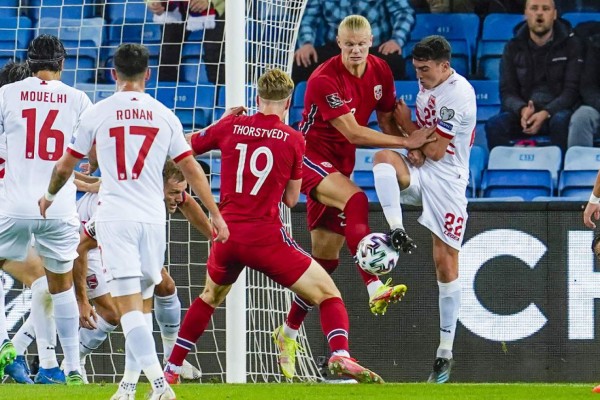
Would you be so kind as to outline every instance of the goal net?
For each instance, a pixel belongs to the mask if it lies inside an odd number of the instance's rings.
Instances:
[[[3,0],[0,9],[0,61],[2,65],[10,59],[24,62],[29,41],[39,33],[49,33],[60,37],[67,51],[63,81],[86,92],[94,102],[103,99],[114,93],[114,82],[110,74],[115,49],[123,42],[142,43],[150,50],[151,76],[146,90],[175,112],[188,132],[203,128],[219,118],[229,104],[225,82],[225,29],[223,7],[225,1],[210,1],[210,11],[188,15],[187,23],[183,24],[178,1],[164,1],[165,12],[156,17],[142,0]],[[246,0],[245,12],[237,1],[226,13],[229,19],[236,13],[243,12],[244,27],[239,35],[233,35],[228,40],[242,46],[246,55],[241,63],[226,63],[244,86],[234,89],[244,94],[244,103],[251,113],[255,112],[256,81],[267,69],[277,67],[291,73],[291,66],[298,27],[306,0]],[[243,332],[234,332],[246,343],[245,351],[233,358],[243,365],[244,381],[261,382],[284,380],[277,363],[277,350],[271,338],[272,331],[283,322],[292,299],[291,293],[260,274],[248,270],[245,277],[245,287],[242,303],[246,307]],[[183,310],[202,292],[210,244],[179,213],[169,219],[167,265],[176,283]],[[191,363],[202,368],[204,382],[228,381],[227,341],[236,340],[231,334],[237,327],[227,326],[225,310],[217,310],[206,332],[188,358]],[[88,358],[87,371],[90,381],[118,382],[124,366],[124,340],[119,330]],[[30,291],[4,274],[9,331],[13,334],[29,313]],[[302,328],[298,342],[304,350],[297,355],[297,375],[301,381],[316,381],[322,379]],[[217,199],[220,180],[220,154],[213,152],[200,156],[199,160],[209,175],[213,192]],[[280,214],[291,232],[289,209],[282,206]],[[155,339],[158,349],[162,350],[160,333],[155,322]],[[35,346],[30,346],[27,360],[32,361],[36,351]],[[227,299],[224,309],[233,301]]]

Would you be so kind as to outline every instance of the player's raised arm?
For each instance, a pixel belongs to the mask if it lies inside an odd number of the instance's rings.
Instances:
[[[225,242],[229,236],[229,230],[215,202],[206,176],[194,158],[190,155],[185,157],[177,162],[183,173],[185,178],[201,201],[208,210],[211,217],[213,227],[217,234],[215,241]]]
[[[51,205],[57,193],[65,184],[73,172],[75,167],[79,161],[79,159],[75,157],[68,152],[65,152],[58,162],[54,166],[50,182],[48,186],[46,194],[39,199],[38,202],[40,209],[40,214],[46,219],[46,211]]]
[[[185,200],[178,206],[180,210],[184,216],[190,223],[193,226],[200,232],[208,239],[211,240],[212,238],[212,228],[211,223],[208,217],[202,209],[200,205],[190,196],[186,196]]]

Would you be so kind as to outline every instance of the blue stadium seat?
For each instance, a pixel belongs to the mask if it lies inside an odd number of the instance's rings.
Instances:
[[[538,147],[519,147],[497,146],[490,151],[487,170],[504,170],[508,169],[519,170],[545,170],[550,171],[553,182],[555,188],[558,180],[558,174],[562,161],[562,154],[560,148],[556,146]]]
[[[355,165],[352,178],[356,185],[366,192],[370,190],[370,191],[374,192],[373,161],[374,154],[380,149],[363,149],[359,148],[356,151]]]
[[[292,99],[292,107],[298,107],[303,108],[304,106],[304,98],[306,90],[306,83],[307,82],[303,81],[298,83],[295,87]]]
[[[381,129],[378,122],[376,110],[370,115],[367,126],[372,129],[379,131],[381,131]]]
[[[409,107],[414,108],[416,105],[416,99],[419,89],[418,83],[415,79],[411,81],[395,81],[396,98],[402,98]]]
[[[4,0],[2,1],[2,5],[0,8],[0,18],[7,18],[5,17],[15,18],[18,16],[19,10],[20,0]]]
[[[95,12],[96,0],[28,0],[27,5],[23,7],[30,18],[36,21],[45,18],[68,19],[74,19],[91,18],[95,16]]]
[[[197,57],[194,58],[190,57],[184,57],[181,62],[180,69],[181,78],[180,81],[196,84],[209,84],[209,82],[206,69],[206,65]]]
[[[474,202],[478,203],[501,202],[523,202],[524,198],[520,196],[512,196],[500,197],[494,196],[496,197],[492,197],[486,198],[487,197],[469,198],[468,201],[470,203],[474,203]]]
[[[3,61],[2,66],[7,61],[11,59],[16,61],[20,61],[26,59],[26,52],[29,43],[33,37],[34,31],[32,27],[32,21],[27,17],[22,16],[17,18],[11,17],[12,18],[4,17],[0,18],[0,42],[0,59]]]
[[[467,197],[477,197],[478,190],[481,186],[482,173],[484,170],[487,163],[487,150],[479,146],[473,146],[471,149],[469,163],[469,185],[467,189]]]
[[[181,82],[175,86],[175,107],[180,108],[193,108],[195,104],[196,92],[196,85],[187,85]]]
[[[299,123],[303,120],[302,119],[303,108],[299,107],[291,107],[289,111],[289,124],[296,129],[300,128],[299,127]]]
[[[121,24],[124,22],[139,22],[152,21],[152,13],[148,10],[144,0],[105,0],[105,17],[109,24]]]
[[[83,91],[87,94],[91,101],[95,103],[108,97],[112,95],[115,91],[115,84],[106,84],[84,83],[76,83],[75,88]]]
[[[479,29],[479,17],[475,14],[445,13],[443,14],[416,14],[415,24],[410,34],[410,40],[405,46],[403,53],[408,58],[407,65],[407,73],[410,79],[414,78],[414,69],[409,67],[412,66],[411,59],[412,48],[421,39],[427,36],[436,34],[444,36],[450,43],[452,47],[452,65],[455,70],[462,75],[468,76],[471,70],[470,59],[475,50]]]
[[[474,89],[476,94],[477,108],[477,122],[485,122],[491,117],[499,113],[501,106],[501,102],[499,92],[499,82],[490,80],[471,80],[470,82]]]
[[[524,19],[523,14],[495,14],[494,13],[486,16],[483,22],[482,35],[478,45],[477,55],[478,63],[478,70],[486,79],[499,80],[499,66],[500,62],[506,42],[512,38],[514,27]]]
[[[563,170],[560,175],[558,189],[559,196],[567,197],[571,197],[583,200],[587,200],[589,197],[592,190],[598,174],[598,169],[592,170]]]
[[[482,182],[482,187],[483,197],[488,198],[518,196],[527,201],[539,196],[553,196],[553,183],[550,171],[546,170],[533,170],[505,169],[503,170],[488,170],[484,171]]]
[[[564,166],[563,170],[600,170],[600,148],[579,146],[575,146],[568,148],[565,154]]]
[[[600,21],[600,13],[596,12],[570,12],[562,15],[562,18],[570,22],[573,27],[577,26],[579,23],[591,21]]]

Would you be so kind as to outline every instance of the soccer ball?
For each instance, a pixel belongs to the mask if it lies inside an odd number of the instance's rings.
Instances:
[[[398,252],[392,247],[389,235],[381,233],[371,233],[363,238],[359,243],[356,256],[359,266],[366,272],[376,275],[381,275],[386,274],[392,271],[398,262],[399,256]]]

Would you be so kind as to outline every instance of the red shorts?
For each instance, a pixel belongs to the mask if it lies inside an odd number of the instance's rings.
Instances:
[[[345,236],[345,218],[342,211],[336,208],[326,206],[313,199],[310,195],[311,191],[327,176],[332,173],[339,172],[330,162],[316,159],[312,156],[311,159],[304,157],[303,168],[303,175],[301,191],[307,196],[307,219],[308,229],[312,230],[319,227],[325,228],[335,233]]]
[[[276,239],[264,245],[248,244],[229,241],[222,243],[215,242],[212,246],[207,264],[208,273],[212,280],[219,285],[232,285],[246,266],[263,273],[277,283],[288,288],[292,285],[304,274],[311,264],[312,259],[294,240],[282,232],[278,240]]]

